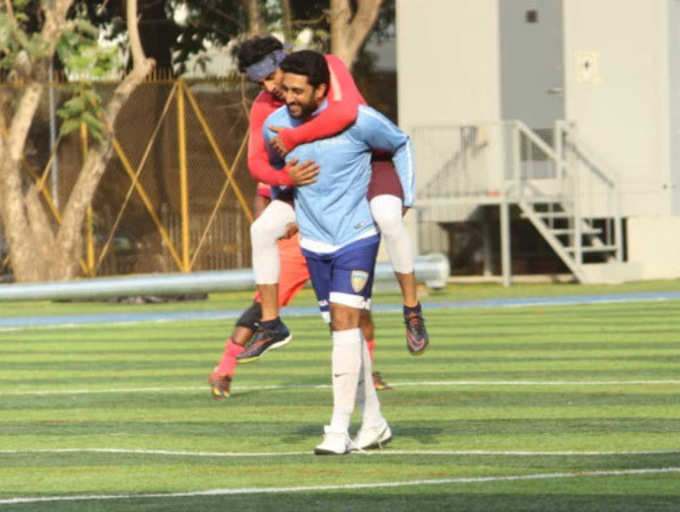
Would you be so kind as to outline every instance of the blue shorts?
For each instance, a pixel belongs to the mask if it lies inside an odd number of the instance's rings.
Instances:
[[[321,254],[301,249],[306,259],[313,287],[318,300],[322,315],[326,321],[330,321],[329,306],[330,301],[358,309],[370,309],[371,298],[375,265],[380,239],[379,234],[353,242],[332,253]]]

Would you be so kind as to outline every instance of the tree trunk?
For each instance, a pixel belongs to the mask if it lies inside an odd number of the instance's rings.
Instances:
[[[40,197],[40,191],[37,185],[32,185],[29,189],[25,196],[26,210],[30,229],[29,233],[34,246],[32,256],[30,259],[34,264],[36,275],[36,280],[52,280],[55,276],[55,270],[58,269],[59,263],[63,256],[56,246],[53,227],[43,206]]]
[[[260,0],[240,0],[241,3],[246,10],[248,15],[248,31],[247,35],[249,38],[255,36],[263,36],[267,34],[268,30],[265,21],[262,16]]]
[[[4,234],[8,247],[15,279],[23,281],[34,281],[40,279],[40,270],[33,260],[35,252],[35,244],[31,234],[24,204],[21,179],[18,164],[5,157],[9,152],[6,147],[0,153],[2,160],[0,167],[0,203],[2,207],[2,220],[4,228]]]
[[[127,0],[127,19],[133,65],[132,70],[116,88],[104,111],[104,116],[107,126],[104,141],[100,144],[92,146],[88,151],[85,162],[65,207],[61,226],[56,237],[56,244],[62,257],[56,271],[59,279],[72,279],[76,276],[78,261],[82,248],[82,228],[88,206],[92,203],[93,198],[113,152],[114,124],[122,108],[132,94],[154,67],[155,62],[144,55],[138,30],[137,19],[137,0]]]
[[[361,0],[357,2],[358,6],[357,11],[353,12],[349,0],[330,0],[331,53],[336,55],[351,69],[359,52],[366,40],[378,18],[379,10],[384,0]]]
[[[85,162],[67,202],[62,221],[56,239],[56,247],[61,257],[56,263],[53,278],[59,280],[67,280],[75,278],[77,274],[79,258],[82,252],[82,229],[88,206],[92,203],[95,192],[112,154],[112,133],[103,142],[88,151]]]
[[[281,0],[282,11],[283,19],[283,25],[286,42],[293,42],[294,37],[293,30],[292,16],[292,11],[291,7],[290,0]]]
[[[37,83],[31,83],[25,88],[9,126],[7,137],[3,138],[0,147],[0,203],[2,207],[2,218],[6,240],[8,245],[15,279],[23,281],[33,281],[41,279],[43,267],[35,262],[37,244],[32,234],[26,209],[21,169],[21,162],[31,122],[39,105],[44,87]]]
[[[41,63],[34,62],[29,59],[24,59],[13,72],[28,82],[13,113],[2,112],[3,116],[8,115],[12,119],[8,122],[3,121],[3,125],[7,127],[7,134],[0,145],[0,201],[4,231],[10,254],[15,281],[35,281],[45,279],[49,265],[40,257],[42,240],[36,239],[36,235],[44,230],[31,227],[31,219],[45,218],[44,211],[36,211],[29,215],[28,208],[42,209],[37,197],[25,197],[21,169],[21,161],[25,150],[28,133],[43,94],[44,86],[38,78],[41,70]],[[57,0],[52,7],[44,11],[45,21],[41,30],[41,38],[46,43],[48,59],[53,55],[56,43],[64,28],[66,14],[74,0]]]
[[[111,99],[104,109],[104,120],[107,128],[104,143],[91,147],[65,208],[62,223],[55,236],[54,231],[38,195],[37,187],[31,187],[24,196],[20,161],[25,150],[28,133],[45,87],[37,77],[38,64],[33,62],[23,63],[22,75],[28,81],[9,123],[3,121],[3,125],[8,128],[6,137],[0,138],[0,204],[5,236],[8,244],[15,280],[21,282],[70,279],[76,276],[82,245],[82,228],[86,212],[112,153],[113,126],[118,115],[126,101],[154,66],[154,61],[145,57],[140,41],[137,23],[137,0],[126,0],[128,26],[133,64],[133,69],[115,90]],[[54,48],[66,25],[65,15],[74,0],[56,0],[54,6],[45,10],[45,21],[41,34],[49,49],[50,59],[54,52]]]

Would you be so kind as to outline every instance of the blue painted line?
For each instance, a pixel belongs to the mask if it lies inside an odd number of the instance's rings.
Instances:
[[[63,315],[32,317],[16,317],[0,318],[0,327],[31,327],[97,324],[114,324],[160,322],[171,322],[197,320],[214,320],[238,318],[241,312],[227,310],[222,312],[166,312],[108,313],[81,315]]]
[[[566,296],[556,297],[538,297],[489,299],[477,301],[450,302],[430,304],[436,309],[457,309],[499,307],[557,306],[622,302],[640,302],[674,300],[680,299],[680,292],[646,292],[644,293],[608,294],[600,295]]]
[[[11,328],[103,324],[112,324],[214,320],[228,320],[238,318],[241,313],[240,309],[220,311],[145,312],[133,313],[109,313],[82,315],[71,315],[0,318],[0,327]],[[525,307],[548,306],[564,306],[624,302],[640,302],[680,300],[680,292],[651,292],[643,293],[550,297],[510,298],[489,299],[474,301],[423,302],[424,310]],[[318,314],[317,307],[288,307],[282,311],[283,316],[312,316]],[[376,312],[401,312],[402,304],[374,304],[372,310]]]

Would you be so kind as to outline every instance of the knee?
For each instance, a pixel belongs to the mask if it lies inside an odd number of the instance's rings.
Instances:
[[[372,340],[374,337],[374,326],[371,315],[370,311],[364,310],[360,312],[359,322],[359,326],[366,340]]]
[[[350,325],[349,319],[347,315],[342,314],[338,314],[331,317],[331,331],[340,331],[350,329],[356,326]]]
[[[257,245],[268,244],[277,241],[273,232],[264,221],[264,220],[261,216],[251,224],[250,229],[251,238],[253,245]]]
[[[359,311],[348,307],[331,303],[331,327],[332,331],[338,331],[356,328],[359,326]]]
[[[382,209],[379,211],[373,211],[373,217],[379,228],[382,233],[388,236],[393,233],[397,233],[403,226],[401,212],[390,209]]]

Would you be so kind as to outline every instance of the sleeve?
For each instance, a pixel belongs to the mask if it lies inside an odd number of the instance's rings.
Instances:
[[[278,134],[286,147],[290,152],[298,145],[334,135],[342,131],[355,122],[358,112],[358,105],[367,104],[358,89],[348,69],[339,57],[332,55],[325,55],[330,74],[330,86],[327,94],[328,106],[319,115],[295,128],[284,130]]]
[[[412,146],[410,139],[400,128],[379,112],[370,108],[362,108],[357,121],[357,127],[359,136],[370,149],[387,151],[393,154],[392,159],[404,193],[404,206],[411,207],[415,199],[415,164]]]
[[[253,178],[258,181],[269,185],[288,186],[293,184],[286,170],[277,170],[270,163],[268,154],[263,134],[263,130],[264,122],[271,112],[263,103],[256,100],[253,104],[250,114],[248,156],[248,167]]]

